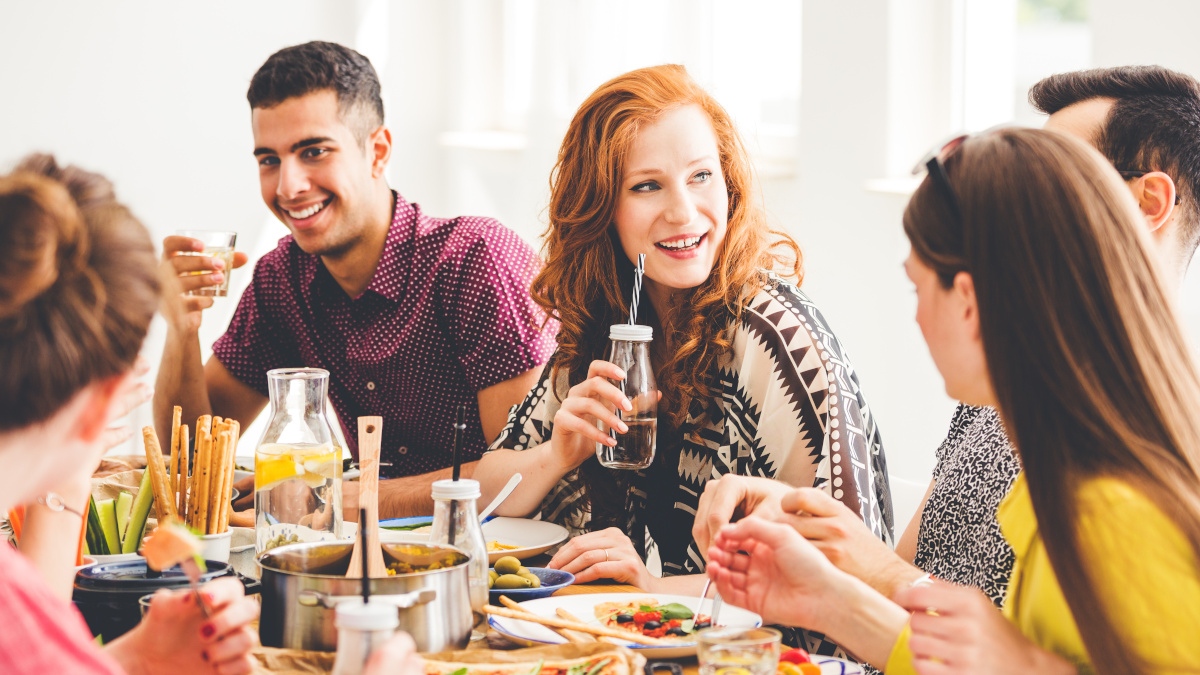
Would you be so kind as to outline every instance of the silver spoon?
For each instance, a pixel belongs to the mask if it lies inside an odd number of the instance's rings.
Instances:
[[[481,523],[513,492],[522,479],[521,473],[516,473],[510,479],[504,487],[499,493],[485,508],[479,515],[479,519]]]

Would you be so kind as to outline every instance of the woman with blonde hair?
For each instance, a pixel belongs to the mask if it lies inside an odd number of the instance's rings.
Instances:
[[[1047,131],[1012,128],[950,144],[928,160],[929,176],[916,191],[903,217],[912,250],[905,268],[917,289],[917,321],[952,398],[997,408],[1024,467],[996,516],[1017,557],[1002,612],[978,591],[939,582],[906,589],[892,602],[832,565],[789,525],[748,518],[721,530],[711,550],[709,571],[729,600],[775,619],[823,631],[891,675],[907,673],[1092,672],[1104,674],[1200,672],[1200,444],[1200,378],[1154,259],[1137,205],[1111,164],[1078,139]]]
[[[256,637],[249,623],[258,617],[257,602],[246,598],[241,583],[228,578],[200,587],[214,613],[205,617],[189,592],[159,591],[144,622],[100,650],[92,639],[82,618],[67,599],[82,513],[90,494],[90,477],[106,447],[108,423],[119,406],[159,298],[158,260],[147,232],[127,208],[116,201],[110,183],[101,176],[72,167],[59,167],[50,156],[36,155],[25,159],[14,173],[0,177],[0,340],[5,347],[0,351],[0,513],[20,504],[35,504],[52,492],[69,507],[41,517],[40,554],[35,564],[7,545],[0,545],[0,605],[5,611],[5,627],[0,633],[0,663],[5,673],[250,673]],[[52,557],[52,540],[60,542],[61,557]],[[32,538],[32,518],[22,538]]]
[[[532,295],[561,325],[557,349],[535,390],[511,413],[507,427],[474,472],[488,498],[516,471],[525,478],[500,510],[509,515],[535,515],[564,524],[576,535],[550,562],[582,579],[612,578],[658,592],[701,588],[704,565],[690,533],[696,505],[707,481],[728,473],[774,478],[796,486],[821,487],[861,516],[881,539],[891,542],[892,518],[881,439],[844,350],[815,305],[797,286],[801,278],[800,249],[789,235],[772,230],[761,203],[750,161],[728,113],[679,66],[670,65],[635,70],[605,83],[583,103],[570,125],[553,174],[544,268],[533,282]],[[596,461],[597,444],[615,444],[596,424],[625,430],[612,410],[629,404],[615,385],[625,374],[607,360],[610,325],[627,322],[638,254],[647,256],[637,322],[652,327],[651,360],[659,391],[657,453],[652,465],[642,471],[607,470]],[[651,544],[659,553],[665,578],[651,576],[643,562]]]

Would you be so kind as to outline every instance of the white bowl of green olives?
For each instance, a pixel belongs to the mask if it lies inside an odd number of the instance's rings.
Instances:
[[[516,602],[546,597],[574,582],[574,575],[564,571],[537,567],[525,568],[515,557],[507,556],[497,560],[493,568],[489,572],[489,599],[492,604],[499,604],[499,596],[505,596]]]

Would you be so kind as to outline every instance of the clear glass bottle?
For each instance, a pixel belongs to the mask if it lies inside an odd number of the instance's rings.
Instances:
[[[616,408],[613,412],[630,427],[626,433],[619,433],[600,421],[600,429],[616,440],[617,444],[611,447],[597,442],[597,458],[603,466],[616,469],[644,469],[653,462],[656,446],[658,393],[651,363],[649,346],[653,339],[652,327],[641,325],[617,324],[610,327],[611,346],[608,360],[626,372],[626,378],[621,381],[612,381],[632,403],[632,410],[628,412]]]
[[[395,605],[377,601],[364,603],[360,600],[342,602],[336,607],[335,625],[338,631],[337,651],[331,675],[361,675],[369,656],[392,636],[399,625],[398,611]]]
[[[316,368],[274,369],[267,373],[272,414],[255,454],[256,551],[260,553],[276,546],[297,541],[338,540],[342,531],[341,448],[333,441],[333,433],[325,412],[329,375],[328,371]]]
[[[478,515],[476,501],[480,495],[479,481],[468,479],[455,480],[445,479],[432,483],[432,496],[435,501],[430,543],[454,546],[469,555],[469,595],[472,611],[482,615],[482,609],[488,600],[488,554]]]

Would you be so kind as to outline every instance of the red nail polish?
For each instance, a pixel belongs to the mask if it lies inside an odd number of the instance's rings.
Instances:
[[[209,623],[204,625],[201,629],[202,636],[206,639],[211,638],[215,633],[216,629],[213,624]]]

